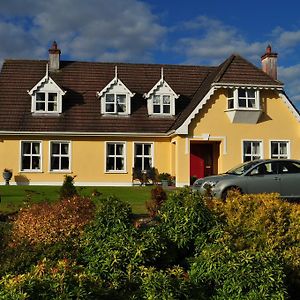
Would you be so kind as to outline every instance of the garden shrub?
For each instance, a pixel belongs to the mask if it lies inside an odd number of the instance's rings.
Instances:
[[[189,189],[183,189],[169,195],[168,199],[163,204],[159,213],[162,229],[168,239],[174,243],[179,248],[193,248],[194,242],[197,236],[198,235],[209,230],[215,223],[212,213],[206,206],[202,197],[194,193],[190,193]]]
[[[222,237],[222,242],[235,251],[252,249],[259,252],[274,252],[282,259],[287,277],[286,281],[289,286],[289,294],[292,296],[300,290],[300,206],[296,203],[290,203],[279,198],[279,194],[261,194],[259,195],[233,195],[224,202],[214,199],[210,204],[213,211],[218,215],[223,224],[224,233]]]
[[[76,188],[74,185],[74,180],[76,176],[65,175],[63,184],[61,188],[59,193],[60,195],[60,199],[64,199],[72,197],[78,195],[78,193]]]
[[[92,272],[100,276],[105,283],[108,289],[121,291],[133,289],[137,288],[136,275],[139,270],[139,266],[145,264],[149,264],[159,257],[163,247],[160,241],[160,235],[155,228],[146,228],[142,230],[138,230],[133,226],[131,210],[128,204],[119,200],[113,196],[99,201],[94,220],[85,230],[81,240],[81,255],[82,263]]]
[[[20,210],[12,228],[12,234],[13,242],[17,244],[19,243],[26,242],[33,244],[41,243],[46,244],[51,244],[63,241],[78,235],[86,224],[92,219],[95,207],[91,199],[86,197],[75,196],[55,203],[43,203],[35,204],[27,208]]]
[[[46,259],[44,259],[34,266],[31,271],[23,274],[15,275],[9,275],[3,276],[0,280],[0,299],[14,299],[18,300],[23,299],[93,299],[102,299],[106,292],[103,288],[101,280],[95,274],[91,275],[81,266],[72,261],[66,259],[58,261],[54,263]]]
[[[263,300],[276,299],[284,299],[288,296],[285,286],[285,276],[282,263],[275,252],[269,252],[250,250],[233,251],[221,243],[206,245],[199,256],[194,259],[189,273],[191,280],[194,285],[201,285],[206,287],[206,299],[216,299],[220,300],[235,299],[259,299]]]
[[[147,201],[146,204],[146,208],[148,212],[150,217],[154,218],[157,214],[163,203],[167,198],[167,195],[163,188],[161,186],[157,186],[151,190],[151,200]]]
[[[157,299],[161,299],[165,300],[170,299],[190,299],[191,293],[191,286],[189,282],[187,274],[183,268],[177,266],[164,270],[159,270],[153,267],[147,268],[141,266],[141,278],[140,297],[144,299],[154,300]],[[201,297],[201,294],[197,294],[197,300],[206,299]]]

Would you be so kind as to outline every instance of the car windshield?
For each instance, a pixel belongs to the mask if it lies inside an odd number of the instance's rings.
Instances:
[[[256,162],[258,161],[249,161],[244,163],[243,163],[233,168],[226,172],[226,174],[238,175],[242,175],[251,168],[258,163]]]

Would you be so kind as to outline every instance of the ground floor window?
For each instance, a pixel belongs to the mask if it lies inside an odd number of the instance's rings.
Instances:
[[[50,143],[50,171],[69,171],[70,169],[70,143],[68,142],[64,142],[54,141]]]
[[[143,170],[148,170],[152,168],[153,166],[153,157],[152,144],[150,143],[135,143],[134,146],[134,166],[136,169]]]
[[[125,171],[125,144],[124,142],[120,142],[112,143],[114,142],[109,142],[107,143],[106,144],[106,170],[107,172],[116,171]]]
[[[35,141],[22,141],[21,144],[21,171],[40,171],[41,169],[41,142]]]
[[[244,162],[262,158],[262,142],[260,141],[243,141],[243,160]]]
[[[280,159],[281,158],[289,158],[289,142],[287,141],[271,141],[271,158],[276,158]]]

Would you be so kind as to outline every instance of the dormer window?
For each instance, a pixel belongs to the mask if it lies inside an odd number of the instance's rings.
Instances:
[[[227,108],[226,112],[228,117],[232,123],[250,123],[254,124],[257,123],[260,116],[261,115],[259,90],[252,88],[231,88],[227,90]]]
[[[62,97],[66,92],[61,89],[48,74],[48,66],[47,68],[45,77],[40,80],[30,91],[27,92],[31,95],[31,112],[39,114],[57,114],[62,113]]]
[[[175,101],[179,96],[173,90],[165,80],[163,74],[163,67],[161,70],[161,78],[155,85],[148,93],[144,94],[144,96],[147,100],[148,113],[149,115],[170,116],[175,116]]]
[[[154,95],[153,100],[153,114],[170,114],[171,112],[171,95]]]
[[[127,111],[127,106],[126,95],[124,94],[106,94],[105,99],[105,113],[126,113]]]
[[[58,97],[57,93],[38,92],[37,94],[36,92],[35,111],[38,112],[58,112]]]
[[[134,95],[125,85],[118,77],[117,71],[117,67],[115,67],[115,76],[113,80],[103,89],[99,92],[97,92],[97,96],[101,99],[101,110],[102,114],[106,114],[109,115],[113,114],[120,115],[129,115],[131,112],[131,99]]]

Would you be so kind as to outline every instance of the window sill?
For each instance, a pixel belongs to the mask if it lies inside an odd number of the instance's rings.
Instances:
[[[127,174],[128,172],[124,170],[118,170],[114,171],[105,171],[105,174]]]
[[[41,170],[20,170],[19,173],[43,173],[43,171]]]
[[[232,124],[233,123],[238,123],[255,124],[258,122],[260,115],[261,117],[262,110],[258,109],[240,108],[236,109],[231,109],[225,110],[225,112]]]
[[[32,112],[32,116],[43,117],[51,116],[50,117],[56,116],[56,117],[60,116],[61,113],[57,112]]]

